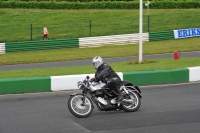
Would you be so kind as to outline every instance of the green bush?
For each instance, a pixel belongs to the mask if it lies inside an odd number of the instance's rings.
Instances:
[[[149,60],[145,59],[144,58],[141,62],[138,60],[132,60],[128,62],[129,65],[136,64],[144,64],[150,63],[154,63],[158,62],[154,59]]]
[[[99,1],[93,2],[50,2],[40,2],[34,1],[28,2],[10,1],[1,1],[0,4],[0,8],[15,8],[34,9],[138,9],[139,7],[139,2],[137,1],[128,2],[120,1],[115,1],[113,2],[109,1],[97,2]],[[200,1],[186,1],[188,2],[182,1],[152,1],[150,5],[151,9],[181,9],[196,8],[200,8]],[[146,8],[145,6],[142,7]]]
[[[97,1],[99,2],[104,1],[136,1],[137,2],[141,0],[0,0],[3,1],[16,1],[21,2],[19,1],[24,2],[22,1],[27,2],[68,2],[66,1],[71,2],[90,2],[94,1],[92,2]],[[148,1],[155,2],[153,1],[157,2],[159,1],[170,2],[168,1],[177,2],[175,1],[184,2],[198,1],[200,0],[198,0],[150,0]],[[146,1],[148,0],[144,0],[142,1]]]

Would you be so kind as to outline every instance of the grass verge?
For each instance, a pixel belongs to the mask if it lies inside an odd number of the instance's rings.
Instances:
[[[197,66],[200,66],[200,59],[198,58],[182,58],[178,60],[175,60],[172,58],[168,59],[156,59],[156,61],[152,63],[136,64],[135,63],[131,64],[127,61],[128,62],[109,63],[108,61],[109,66],[110,64],[116,72],[129,72],[138,71],[157,70],[163,70],[181,68]],[[52,68],[32,69],[20,70],[0,71],[0,77],[1,79],[6,78],[14,78],[31,77],[35,77],[52,76],[65,75],[84,74],[88,74],[95,73],[95,71],[92,65],[89,64],[88,66],[65,67]]]
[[[38,9],[0,9],[0,30],[1,28],[0,37],[0,42],[6,42],[27,41],[31,40],[30,33],[31,32],[30,28],[32,23],[32,40],[42,40],[42,36],[43,25],[46,25],[49,31],[49,38],[52,39],[75,38],[93,36],[117,35],[122,34],[130,34],[139,32],[139,9],[129,10],[115,10],[107,9],[103,10],[99,9],[82,10],[60,10]],[[200,13],[200,9],[150,9],[150,31],[153,32],[159,31],[179,29],[192,28],[199,28]],[[143,31],[147,32],[148,28],[147,9],[143,9]],[[90,33],[90,19],[92,24]]]
[[[39,51],[31,52],[11,53],[0,55],[0,65],[25,64],[33,63],[50,62],[68,61],[77,60],[92,59],[93,57],[98,55],[103,57],[104,58],[120,57],[129,56],[135,56],[139,54],[139,45],[137,44],[131,44],[133,45],[106,46],[102,47],[90,48],[85,48],[81,49],[77,48],[65,49],[53,50]],[[191,38],[176,40],[161,41],[155,42],[147,42],[143,44],[143,53],[144,55],[155,54],[168,53],[172,53],[175,51],[183,52],[196,51],[200,51],[200,37],[195,37],[197,38]]]

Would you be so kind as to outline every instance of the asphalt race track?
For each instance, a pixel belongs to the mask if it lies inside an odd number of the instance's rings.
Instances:
[[[45,93],[19,94],[5,95],[0,95],[0,133],[122,133],[120,132],[127,133],[200,133],[200,82],[193,82],[195,83],[190,83],[158,86],[141,86],[142,94],[142,104],[140,108],[137,112],[128,113],[123,111],[116,111],[106,112],[98,111],[96,106],[93,113],[89,118],[77,118],[68,111],[67,102],[70,94],[76,91],[68,91]],[[14,70],[34,68],[43,68],[54,67],[71,66],[90,65],[92,60],[85,60],[83,61],[74,61],[58,62],[42,63],[28,64],[12,65],[0,66],[0,70]],[[104,61],[108,63],[125,61],[139,58],[136,56],[132,56],[130,57],[108,58]],[[153,55],[146,55],[143,57],[149,59],[164,58],[173,58],[173,54]],[[200,52],[195,52],[181,53],[180,58],[200,57]]]
[[[123,133],[193,133],[200,133],[200,82],[195,82],[193,83],[179,84],[160,86],[141,86],[142,94],[143,95],[141,108],[136,112],[128,113],[123,111],[101,112],[95,107],[93,114],[87,118],[77,118],[68,111],[67,102],[69,95],[75,91],[68,91],[45,93],[1,95],[0,98],[0,133]]]

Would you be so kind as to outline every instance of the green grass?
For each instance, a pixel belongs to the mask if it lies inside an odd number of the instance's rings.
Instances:
[[[125,56],[138,55],[138,45],[125,45],[121,46],[111,46],[94,48],[74,49],[68,49],[54,50],[33,52],[13,53],[5,54],[0,56],[0,65],[7,64],[31,63],[37,62],[60,61],[74,60],[91,59],[98,54],[104,58],[107,57],[120,57]],[[187,67],[200,66],[200,58],[179,58],[181,59],[176,61],[172,58],[168,59],[156,59],[156,63],[138,64],[133,64],[131,65],[127,64],[131,61],[116,63],[109,63],[113,67],[115,71],[122,72],[135,71],[158,70],[169,69],[182,68]],[[53,68],[32,69],[20,70],[14,70],[0,71],[0,79],[7,78],[15,78],[30,77],[53,76],[64,75],[83,74],[87,74],[95,72],[91,64],[86,65],[88,66],[63,67]],[[148,54],[152,54],[171,53],[176,50],[180,52],[193,51],[200,51],[200,38],[190,38],[186,39],[174,40],[166,41],[152,42],[144,43],[143,48],[143,54],[147,55]]]
[[[109,63],[107,64],[111,65],[116,72],[130,72],[137,71],[156,70],[163,70],[181,68],[197,66],[200,66],[200,59],[198,58],[180,58],[179,60],[175,60],[172,58],[168,58],[170,59],[156,59],[157,62],[155,63],[139,64],[133,64],[129,65],[128,62],[113,63]],[[1,79],[6,78],[14,78],[31,77],[35,77],[52,76],[65,75],[84,74],[90,74],[95,73],[95,71],[91,63],[86,66],[64,67],[52,68],[32,69],[20,70],[0,71],[0,77]]]
[[[130,45],[108,46],[92,48],[85,48],[81,49],[77,48],[70,49],[50,50],[45,51],[27,52],[15,53],[11,53],[0,55],[0,65],[22,64],[26,63],[30,63],[51,62],[66,61],[77,60],[92,59],[94,56],[99,55],[103,57],[104,58],[121,57],[128,56],[135,56],[139,54],[139,49],[138,44],[134,44]],[[176,40],[163,41],[153,42],[147,42],[143,44],[143,54],[146,55],[151,54],[172,53],[175,51],[183,52],[194,51],[200,51],[200,38],[198,37],[196,38],[192,38]]]
[[[138,33],[139,14],[138,10],[55,10],[25,9],[0,9],[0,30],[1,28],[0,37],[0,42],[19,41],[23,41],[30,40],[30,24],[33,24],[33,40],[41,40],[42,36],[42,27],[44,24],[48,27],[50,34],[50,38],[54,39],[89,36],[89,20],[92,20],[92,36],[125,34],[134,33]],[[50,62],[67,61],[76,60],[91,59],[98,54],[104,58],[131,56],[138,55],[139,48],[137,43],[132,45],[108,46],[93,48],[75,49],[64,49],[43,51],[11,53],[0,55],[0,65],[20,64],[29,63]],[[150,31],[158,31],[178,29],[199,27],[200,13],[200,9],[177,9],[163,10],[165,9],[156,10],[150,9]],[[199,58],[190,58],[182,59],[175,61],[172,59],[158,59],[156,63],[128,65],[128,62],[114,63],[110,64],[116,71],[121,72],[135,71],[156,70],[170,69],[187,67],[200,66],[200,62]],[[0,78],[16,78],[27,77],[50,76],[65,75],[80,74],[95,73],[93,68],[89,63],[88,66],[83,66],[56,68],[33,69],[21,70],[0,71]],[[143,54],[146,55],[151,54],[172,53],[175,51],[183,52],[196,51],[200,51],[200,37],[195,38],[190,38],[186,39],[152,42],[143,43]],[[146,10],[144,10],[144,32],[147,32],[147,21]]]
[[[49,37],[50,39],[73,38],[86,37],[90,36],[89,27],[89,21],[92,20],[92,36],[113,35],[136,33],[140,32],[139,31],[139,10],[82,10],[56,10],[34,9],[0,9],[0,17],[1,15],[0,24],[0,30],[1,28],[0,37],[0,42],[26,41],[30,41],[30,24],[34,25],[33,26],[33,40],[42,40],[42,33],[43,25],[46,25],[50,33]],[[200,9],[150,9],[150,32],[169,30],[188,28],[192,28],[199,27],[200,13]],[[143,20],[144,26],[142,31],[147,32],[147,11],[146,9],[142,10],[144,15]]]
[[[113,46],[100,47],[96,48],[92,48],[76,49],[78,48],[71,49],[67,49],[53,50],[32,52],[12,53],[0,55],[0,65],[7,64],[33,63],[37,62],[62,61],[76,60],[91,59],[98,54],[104,58],[108,57],[106,58],[129,56],[138,55],[138,43],[133,45]],[[173,60],[173,57],[169,59],[156,59],[156,63],[139,64],[135,64],[129,65],[130,61],[117,63],[113,63],[109,64],[114,68],[115,71],[122,72],[135,71],[158,70],[169,69],[182,68],[187,67],[200,66],[200,58],[189,58],[181,59],[177,61]],[[88,64],[88,66],[63,67],[53,68],[31,69],[21,70],[14,70],[0,71],[0,78],[15,78],[30,77],[53,76],[64,75],[83,74],[87,74],[95,72],[91,64]],[[185,39],[164,41],[154,42],[148,42],[143,44],[143,54],[150,54],[172,53],[175,51],[183,52],[196,51],[200,51],[200,38],[198,37],[196,38],[191,38]]]

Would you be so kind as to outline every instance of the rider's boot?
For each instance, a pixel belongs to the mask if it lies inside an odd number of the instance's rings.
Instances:
[[[122,101],[123,99],[123,94],[119,94],[118,97],[118,101]]]
[[[122,102],[123,98],[123,94],[120,93],[118,96],[117,102],[118,106],[120,106]]]

